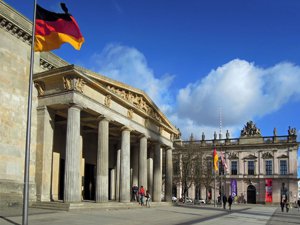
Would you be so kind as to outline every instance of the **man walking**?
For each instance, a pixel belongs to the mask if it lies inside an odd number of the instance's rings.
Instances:
[[[223,208],[226,209],[227,198],[225,194],[223,196]]]

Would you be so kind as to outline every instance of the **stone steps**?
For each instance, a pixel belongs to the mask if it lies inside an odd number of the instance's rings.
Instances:
[[[32,208],[49,209],[62,211],[66,211],[82,209],[123,209],[136,208],[140,208],[141,206],[136,202],[123,203],[111,201],[109,202],[104,203],[86,202],[73,203],[55,202],[34,202],[31,206]],[[173,204],[170,202],[151,202],[151,207],[157,207],[170,206]]]

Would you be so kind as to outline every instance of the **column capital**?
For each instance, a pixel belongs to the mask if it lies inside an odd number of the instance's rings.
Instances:
[[[113,120],[111,118],[104,115],[101,115],[97,117],[97,121],[100,122],[100,121],[105,120],[109,122]]]
[[[133,129],[129,127],[125,126],[123,126],[122,128],[121,126],[121,131],[129,131],[129,132],[133,131]]]
[[[139,139],[144,138],[149,139],[149,135],[148,137],[147,135],[142,133],[142,135],[141,133],[138,137]]]
[[[82,108],[84,107],[80,105],[75,103],[70,103],[69,106],[69,108],[76,108],[80,110],[84,109]]]
[[[174,147],[168,146],[166,146],[166,150],[170,150],[173,151],[174,149]]]

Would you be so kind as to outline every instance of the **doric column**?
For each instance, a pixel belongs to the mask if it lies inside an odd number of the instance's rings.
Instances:
[[[64,202],[81,202],[81,195],[80,184],[81,180],[80,171],[81,160],[80,149],[80,115],[81,107],[77,105],[72,105],[68,110],[67,128],[66,143],[65,175],[64,180]]]
[[[96,177],[96,192],[95,194],[96,198],[96,202],[107,202],[108,200],[108,181],[109,173],[108,175],[109,153],[109,121],[107,118],[103,117],[99,117],[98,134],[98,143],[97,156]]]
[[[116,200],[119,201],[120,201],[120,175],[121,159],[121,150],[119,147],[117,150],[116,156],[117,154],[116,159]]]
[[[172,148],[167,148],[166,153],[166,174],[165,187],[165,191],[166,201],[172,201],[172,187],[173,171],[173,167],[172,152]]]
[[[140,138],[139,158],[139,187],[142,186],[144,186],[145,189],[147,189],[147,139],[145,135],[142,135]]]
[[[36,170],[36,181],[37,187],[36,191],[38,201],[50,201],[51,177],[52,153],[54,126],[53,119],[53,115],[48,110],[46,106],[42,106],[37,109],[37,131],[38,129],[37,137]]]
[[[130,183],[130,129],[126,127],[122,127],[122,135],[121,152],[121,156],[120,175],[120,202],[130,202],[130,188],[131,190]]]
[[[150,147],[149,150],[149,157],[147,161],[147,179],[148,189],[152,197],[153,195],[153,154],[154,156],[152,147]]]
[[[161,196],[162,178],[162,170],[161,166],[162,160],[161,147],[160,143],[155,143],[154,152],[154,164],[153,185],[153,201],[157,202],[161,202]]]
[[[132,154],[132,182],[131,186],[135,185],[137,186],[139,185],[138,181],[139,173],[139,151],[138,147],[140,146],[136,145],[133,147]]]

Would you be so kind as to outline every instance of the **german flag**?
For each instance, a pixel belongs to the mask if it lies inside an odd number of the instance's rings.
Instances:
[[[64,3],[61,3],[61,6],[64,12],[65,13],[57,13],[51,12],[45,9],[38,5],[36,9],[36,19],[35,42],[35,51],[41,52],[46,51],[50,51],[54,49],[60,48],[63,43],[68,43],[72,45],[76,50],[80,50],[82,43],[83,45],[84,39],[77,23],[71,14],[69,14],[67,9]]]
[[[214,148],[213,155],[213,161],[214,167],[214,171],[218,171],[218,155],[216,149],[217,148]]]

